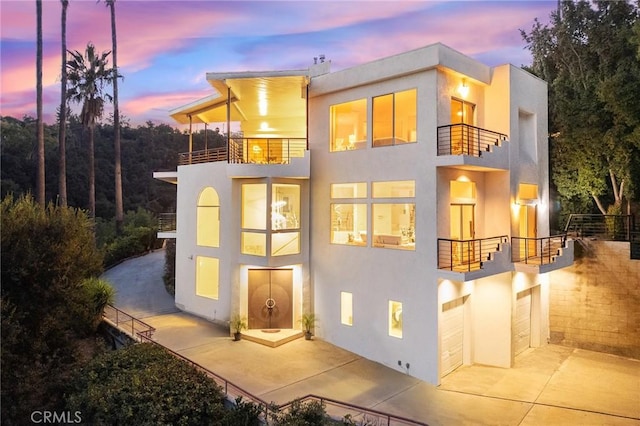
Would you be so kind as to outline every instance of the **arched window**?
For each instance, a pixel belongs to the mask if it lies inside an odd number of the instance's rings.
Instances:
[[[219,247],[220,222],[219,211],[220,210],[218,193],[211,187],[207,187],[202,190],[198,199],[197,212],[197,245],[209,247]]]

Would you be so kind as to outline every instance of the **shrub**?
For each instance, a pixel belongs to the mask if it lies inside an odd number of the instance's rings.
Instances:
[[[326,413],[324,404],[319,401],[313,401],[303,402],[300,400],[294,400],[286,411],[273,413],[271,415],[271,419],[274,424],[286,426],[319,426],[333,424]]]
[[[128,424],[145,425],[221,425],[228,413],[224,407],[222,390],[211,380],[191,366],[167,353],[162,348],[150,343],[143,343],[107,353],[94,359],[73,378],[71,391],[66,397],[68,410],[82,412],[82,423],[94,425]]]
[[[175,270],[176,250],[176,246],[175,239],[167,239],[166,242],[165,257],[165,261],[163,279],[165,287],[168,293],[175,297]]]

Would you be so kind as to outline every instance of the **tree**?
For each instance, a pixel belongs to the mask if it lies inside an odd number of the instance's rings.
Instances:
[[[89,130],[89,209],[91,218],[95,218],[96,207],[95,172],[95,148],[94,137],[96,122],[103,115],[105,99],[110,101],[113,97],[104,91],[105,86],[110,83],[114,70],[107,68],[109,52],[104,52],[97,56],[95,50],[95,46],[88,42],[84,56],[79,51],[69,52],[73,58],[67,63],[69,74],[70,87],[68,95],[71,100],[82,105],[81,120],[83,126]]]
[[[45,161],[44,134],[43,111],[43,46],[42,23],[42,0],[36,0],[37,26],[37,64],[36,68],[37,86],[36,90],[37,102],[37,176],[36,184],[37,192],[37,200],[43,207],[45,203]]]
[[[64,207],[67,206],[66,162],[66,137],[67,115],[67,59],[66,36],[66,25],[68,0],[60,0],[62,5],[61,20],[61,100],[59,116],[58,143],[59,159],[58,157],[59,165],[58,188],[59,196],[59,204]]]
[[[638,29],[638,6],[626,1],[581,1],[562,1],[558,13],[552,13],[550,25],[542,25],[537,20],[529,33],[520,31],[533,57],[532,72],[548,82],[549,90],[552,177],[559,193],[566,203],[588,209],[591,200],[602,214],[621,214],[624,200],[629,201],[638,189],[640,178],[637,172],[640,160],[640,104],[636,101],[640,96],[640,64],[636,56],[640,47],[639,38],[634,36],[634,28]]]
[[[39,204],[30,195],[15,199],[11,196],[4,198],[0,204],[1,233],[0,238],[0,262],[2,333],[1,381],[3,385],[0,389],[2,424],[30,424],[29,414],[35,410],[49,410],[62,409],[61,397],[70,373],[86,351],[80,349],[80,339],[89,336],[96,319],[96,308],[105,298],[101,288],[85,284],[87,278],[98,275],[102,270],[102,258],[93,241],[92,224],[83,212],[72,208],[57,207],[51,203],[46,206]]]
[[[124,219],[121,160],[120,122],[118,98],[118,85],[117,50],[116,24],[115,13],[115,0],[105,0],[106,5],[110,10],[112,39],[113,67],[114,71],[112,76],[113,96],[113,102],[114,110],[113,114],[114,136],[115,170],[115,207],[116,211],[115,216],[117,233],[121,232]]]

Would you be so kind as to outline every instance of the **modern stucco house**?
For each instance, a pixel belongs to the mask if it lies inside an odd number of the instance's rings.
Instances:
[[[180,123],[226,123],[227,135],[227,147],[183,153],[176,172],[156,172],[154,177],[177,184],[177,227],[160,233],[160,237],[176,238],[176,305],[183,310],[224,324],[235,312],[247,317],[252,334],[278,330],[285,335],[297,334],[303,312],[314,312],[318,319],[315,335],[329,342],[432,383],[462,364],[478,363],[509,368],[518,352],[547,343],[549,336],[549,272],[573,264],[573,241],[549,235],[548,206],[547,88],[544,82],[514,65],[487,66],[441,44],[436,44],[333,73],[323,58],[301,71],[207,73],[206,77],[213,88],[212,95],[171,111],[171,116]]]

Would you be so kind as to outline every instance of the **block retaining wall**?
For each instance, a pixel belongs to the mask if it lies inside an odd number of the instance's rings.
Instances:
[[[594,241],[582,240],[576,242],[576,259],[573,266],[550,273],[550,341],[553,343],[640,359],[640,260],[630,260],[630,247],[628,242]],[[582,256],[577,258],[581,250]]]

